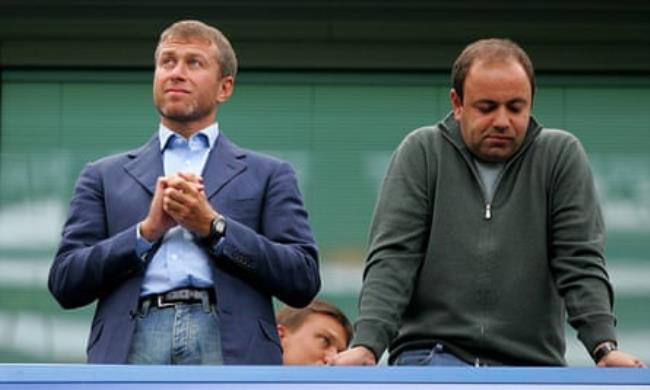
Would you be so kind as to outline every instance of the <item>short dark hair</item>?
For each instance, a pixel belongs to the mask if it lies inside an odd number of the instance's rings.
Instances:
[[[452,82],[452,86],[461,101],[463,101],[464,83],[471,66],[478,60],[490,62],[514,59],[522,66],[528,77],[531,87],[531,96],[534,96],[535,88],[535,80],[534,69],[531,60],[523,49],[514,42],[508,39],[491,38],[489,39],[482,39],[474,42],[465,47],[453,64],[451,76]]]
[[[219,65],[220,71],[219,77],[236,76],[238,68],[238,62],[234,51],[228,39],[221,31],[216,28],[197,20],[181,20],[168,27],[161,33],[155,54],[155,59],[157,59],[161,45],[168,39],[172,37],[176,37],[185,39],[194,38],[202,38],[215,45],[217,49],[217,55],[216,59]]]
[[[353,330],[350,322],[343,312],[339,308],[332,304],[321,299],[316,298],[306,307],[299,309],[287,306],[285,306],[278,311],[276,315],[276,320],[278,324],[282,325],[291,330],[296,330],[303,324],[309,315],[314,314],[322,314],[330,316],[339,322],[345,330],[347,338],[346,346],[350,344],[353,334]]]

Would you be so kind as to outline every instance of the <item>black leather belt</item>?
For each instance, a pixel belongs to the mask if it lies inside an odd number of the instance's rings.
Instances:
[[[143,308],[155,307],[160,308],[173,307],[178,304],[183,304],[202,303],[205,307],[215,303],[212,290],[185,288],[170,291],[165,293],[147,296],[141,299],[140,303],[140,307]]]

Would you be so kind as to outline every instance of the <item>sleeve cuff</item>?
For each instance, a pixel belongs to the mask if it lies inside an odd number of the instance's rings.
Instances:
[[[615,321],[613,317],[609,316],[606,320],[591,324],[586,324],[578,329],[579,338],[582,341],[590,355],[591,355],[596,347],[601,343],[607,341],[617,342],[615,327]]]
[[[146,257],[148,253],[152,248],[154,244],[143,238],[140,233],[140,227],[141,223],[136,224],[136,243],[135,250],[136,254],[141,260],[145,261]]]
[[[355,330],[352,342],[351,343],[351,347],[358,346],[363,346],[371,350],[375,355],[375,357],[378,361],[387,347],[390,341],[387,333],[380,327],[375,326],[369,321],[358,321],[355,325]]]

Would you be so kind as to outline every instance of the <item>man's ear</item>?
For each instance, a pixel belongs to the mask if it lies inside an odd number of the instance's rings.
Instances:
[[[231,76],[226,76],[219,81],[218,92],[216,99],[218,104],[225,103],[231,96],[234,90],[234,78]]]
[[[462,104],[460,97],[453,87],[450,91],[450,98],[452,106],[454,117],[457,121],[460,121],[461,114],[463,109]]]
[[[287,330],[285,326],[281,324],[278,324],[277,327],[277,332],[279,336],[280,339],[282,339],[286,336],[286,332]]]

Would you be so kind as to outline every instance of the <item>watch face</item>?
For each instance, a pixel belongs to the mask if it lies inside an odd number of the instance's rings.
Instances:
[[[217,218],[214,223],[214,229],[219,235],[223,235],[223,234],[225,230],[225,219],[223,218]]]

